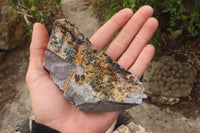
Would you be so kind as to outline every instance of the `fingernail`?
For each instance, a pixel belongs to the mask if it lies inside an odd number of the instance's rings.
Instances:
[[[33,29],[35,28],[37,24],[39,24],[37,21],[35,24],[34,22]]]
[[[34,29],[36,24],[37,23],[34,23],[33,28]]]

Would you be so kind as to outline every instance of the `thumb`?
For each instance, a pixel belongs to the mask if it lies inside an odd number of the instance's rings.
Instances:
[[[36,79],[39,79],[37,78],[41,76],[39,75],[47,75],[47,72],[44,70],[43,65],[44,56],[47,45],[49,40],[48,33],[46,29],[43,25],[39,23],[35,23],[33,28],[32,41],[30,47],[30,56],[29,67],[26,76],[26,81],[29,85],[30,81],[32,81]]]
[[[42,70],[43,68],[43,63],[45,51],[46,50],[49,39],[47,30],[46,29],[43,25],[39,23],[35,23],[33,27],[32,41],[30,47],[30,62],[29,67],[36,70]]]

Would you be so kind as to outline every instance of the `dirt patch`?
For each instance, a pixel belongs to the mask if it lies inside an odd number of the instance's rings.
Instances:
[[[15,128],[18,128],[25,120],[29,119],[29,117],[31,113],[31,109],[28,91],[25,81],[25,77],[28,65],[29,54],[29,50],[27,46],[26,48],[18,48],[14,50],[7,52],[5,59],[5,61],[1,64],[0,71],[1,76],[0,77],[1,85],[0,90],[3,94],[0,98],[1,102],[0,103],[0,115],[1,119],[0,124],[0,132],[3,133],[8,133]]]
[[[72,22],[76,24],[76,25],[81,31],[82,32],[86,34],[89,39],[99,28],[103,23],[102,21],[98,21],[98,20],[95,14],[91,17],[93,10],[92,6],[91,6],[89,1],[87,0],[75,0],[77,1],[71,0],[63,0],[63,12],[64,16],[63,17],[67,18]]]

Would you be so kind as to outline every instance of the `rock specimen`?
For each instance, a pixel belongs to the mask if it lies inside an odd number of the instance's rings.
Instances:
[[[144,74],[143,80],[144,86],[146,89],[145,91],[147,94],[152,96],[154,102],[159,102],[165,104],[173,104],[179,101],[179,99],[177,98],[189,96],[191,92],[193,85],[195,81],[196,71],[193,67],[193,66],[187,63],[183,63],[175,61],[173,57],[168,56],[164,56],[157,60],[160,60],[158,61],[153,61],[147,69],[145,73]],[[155,95],[159,96],[161,97],[156,98],[155,99]]]
[[[5,5],[5,6],[0,7],[0,50],[8,50],[13,49],[23,44],[22,42],[26,40],[27,39],[26,30],[25,24],[23,18],[19,15],[17,13],[13,7]]]
[[[76,28],[74,24],[65,19],[59,19],[54,24],[53,29],[47,49],[45,56],[44,67],[49,71],[50,75],[53,80],[64,92],[64,96],[74,103],[77,108],[84,111],[91,112],[101,112],[119,110],[129,108],[142,102],[142,98],[146,97],[143,93],[144,89],[141,82],[137,78],[129,72],[122,68],[107,55],[102,51],[97,50],[83,34]]]

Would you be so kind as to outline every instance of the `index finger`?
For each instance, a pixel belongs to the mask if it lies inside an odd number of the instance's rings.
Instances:
[[[102,50],[103,50],[105,46],[109,43],[116,32],[127,23],[132,16],[133,15],[133,11],[131,9],[127,8],[123,9],[116,14],[97,31],[90,39],[91,42],[97,49]]]

